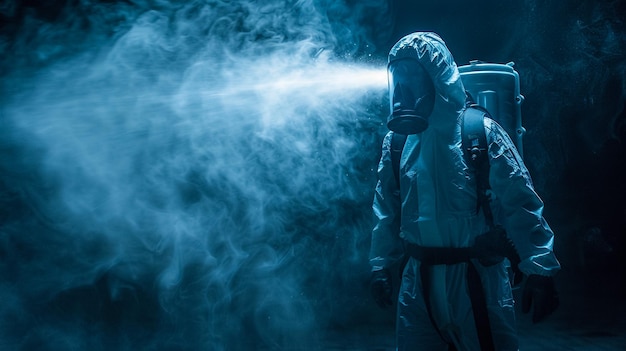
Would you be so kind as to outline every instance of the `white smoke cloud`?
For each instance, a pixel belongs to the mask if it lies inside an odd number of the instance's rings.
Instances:
[[[52,23],[27,15],[12,43],[11,72],[5,75],[3,90],[2,142],[3,204],[12,208],[1,227],[3,270],[12,273],[0,293],[14,303],[0,310],[4,321],[17,314],[19,329],[2,325],[1,334],[7,345],[45,350],[94,348],[99,349],[209,349],[292,348],[317,339],[331,320],[351,310],[344,305],[360,287],[350,287],[346,279],[355,279],[355,269],[366,269],[367,237],[370,227],[369,205],[375,174],[386,85],[384,62],[370,55],[375,49],[360,23],[366,14],[377,13],[376,21],[386,22],[385,1],[369,1],[350,6],[337,1],[272,1],[268,2],[196,1],[191,3],[161,0],[126,4],[81,2],[76,8],[65,6]],[[33,322],[39,314],[44,322]]]

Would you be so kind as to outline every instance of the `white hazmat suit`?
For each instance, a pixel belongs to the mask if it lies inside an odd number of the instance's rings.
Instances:
[[[466,104],[466,94],[454,59],[441,38],[433,33],[418,32],[403,37],[389,52],[390,61],[403,57],[415,57],[433,80],[436,95],[434,107],[428,119],[428,127],[421,133],[408,136],[400,159],[399,190],[391,161],[391,132],[384,138],[373,207],[378,222],[372,232],[370,264],[374,273],[387,270],[403,258],[403,244],[410,243],[427,247],[471,247],[477,236],[488,230],[484,216],[477,209],[476,177],[470,170],[462,151],[461,120]],[[485,326],[476,326],[468,291],[468,265],[474,266],[482,284],[493,343],[496,350],[518,350],[514,306],[506,260],[486,268],[475,260],[454,264],[426,265],[411,256],[404,267],[398,299],[397,318],[397,344],[399,350],[447,350],[449,346],[461,350],[481,350],[477,330]],[[551,277],[561,268],[553,252],[553,233],[542,215],[543,203],[534,190],[530,176],[511,140],[504,130],[492,120],[486,118],[484,124],[488,143],[489,181],[493,195],[491,205],[495,221],[504,227],[509,237],[514,243],[521,258],[520,269],[525,275]]]

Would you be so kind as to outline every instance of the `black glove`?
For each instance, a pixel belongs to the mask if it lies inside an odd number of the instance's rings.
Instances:
[[[523,290],[522,299],[522,309],[523,313],[529,313],[532,303],[534,306],[532,320],[534,324],[542,320],[550,314],[555,311],[559,304],[559,299],[554,285],[554,281],[552,277],[537,275],[529,275]]]
[[[377,270],[372,272],[370,284],[371,293],[374,298],[375,302],[382,308],[386,308],[392,305],[392,294],[393,290],[390,272],[386,268],[381,270]]]
[[[509,258],[510,261],[514,261],[514,257],[517,253],[514,245],[511,239],[508,238],[506,232],[502,226],[497,226],[488,232],[476,237],[474,245],[472,248],[472,254],[474,258],[478,258],[480,263],[484,266],[488,267],[502,262],[505,257]]]
[[[518,263],[514,262],[511,262],[511,268],[510,275],[512,275],[511,279],[511,283],[513,287],[517,287],[523,281],[524,275],[521,271],[518,266]]]
[[[488,233],[476,237],[475,243],[472,248],[474,256],[478,257],[479,261],[483,266],[488,267],[499,263],[503,261],[504,257],[499,249],[500,247],[497,242],[490,238],[491,235]]]

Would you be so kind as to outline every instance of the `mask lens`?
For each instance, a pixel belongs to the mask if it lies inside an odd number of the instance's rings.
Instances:
[[[403,58],[390,63],[388,67],[388,75],[391,111],[388,120],[387,125],[390,130],[402,134],[416,134],[421,132],[427,128],[428,124],[428,118],[432,112],[434,105],[435,92],[433,83],[428,74],[416,59],[410,58]]]

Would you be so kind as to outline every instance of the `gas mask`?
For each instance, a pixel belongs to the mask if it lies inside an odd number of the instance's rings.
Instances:
[[[434,107],[435,97],[435,90],[433,82],[429,75],[419,62],[418,60],[412,57],[404,57],[390,61],[388,68],[388,75],[390,106],[391,112],[388,118],[387,123],[388,128],[396,133],[408,135],[422,133],[428,126],[428,119],[432,112]]]

